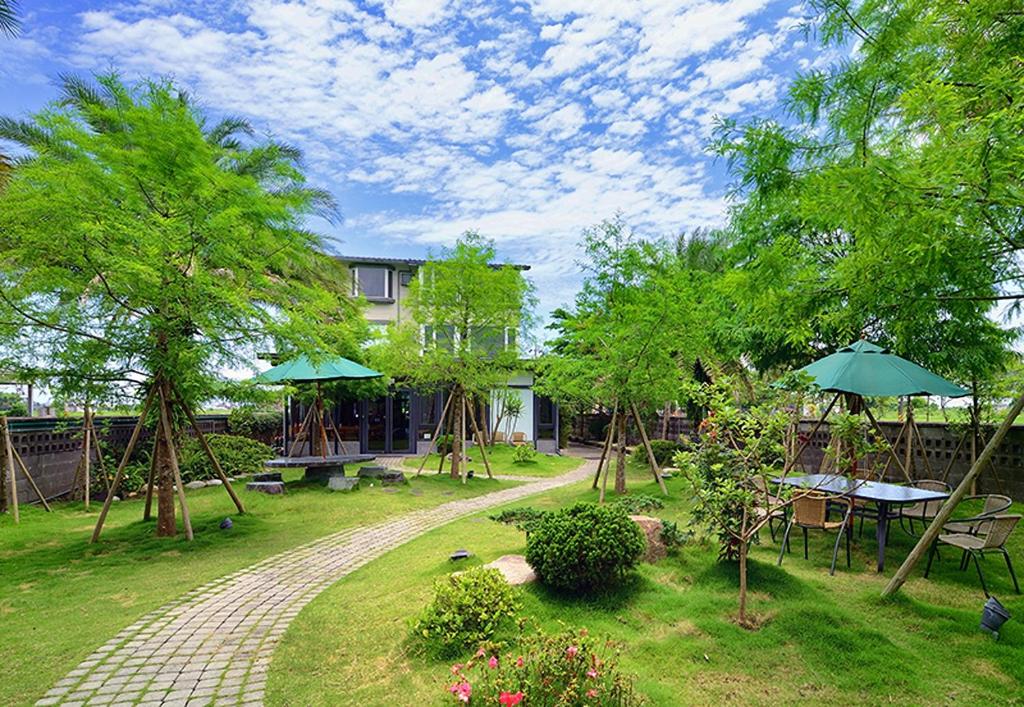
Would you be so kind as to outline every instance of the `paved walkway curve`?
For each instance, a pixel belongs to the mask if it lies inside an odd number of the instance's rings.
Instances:
[[[300,610],[328,586],[388,551],[424,533],[466,515],[581,480],[593,474],[597,462],[589,460],[576,469],[558,477],[532,480],[524,485],[420,510],[372,526],[347,529],[279,554],[207,584],[142,617],[90,655],[35,704],[40,705],[262,705],[270,656],[287,627]]]

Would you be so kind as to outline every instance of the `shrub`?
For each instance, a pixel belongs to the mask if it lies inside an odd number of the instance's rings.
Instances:
[[[547,512],[530,507],[519,507],[505,510],[497,514],[489,516],[490,519],[497,522],[514,526],[518,530],[528,533],[534,528],[539,521],[547,515]]]
[[[659,439],[650,440],[650,442],[653,454],[659,466],[667,466],[672,463],[676,454],[685,449],[684,445],[676,441]],[[638,463],[647,464],[648,460],[647,454],[643,445],[638,445],[631,454],[633,461]]]
[[[645,536],[639,526],[629,519],[628,514],[619,506],[579,503],[545,515],[532,529],[527,538],[526,560],[544,583],[555,588],[573,592],[603,589],[613,585],[622,579],[625,574],[636,566],[645,549]]]
[[[680,530],[676,522],[661,519],[661,539],[666,548],[669,553],[673,553],[689,541],[691,534],[684,531]]]
[[[557,705],[561,707],[603,706],[630,707],[644,704],[644,699],[635,690],[633,677],[622,672],[618,667],[618,646],[612,642],[596,640],[585,631],[568,631],[555,635],[536,634],[522,641],[517,651],[500,652],[495,646],[483,646],[469,663],[452,665],[453,682],[449,685],[448,692],[456,702],[492,705]]]
[[[514,618],[520,607],[518,594],[505,580],[497,569],[474,567],[464,572],[439,579],[435,585],[435,596],[413,627],[414,636],[422,642],[428,653],[438,657],[453,657],[469,647],[473,647],[494,637],[496,633]]]
[[[537,453],[535,448],[530,444],[515,446],[512,457],[513,463],[518,464],[534,463],[536,458]]]
[[[282,413],[276,410],[248,405],[230,410],[228,417],[228,428],[232,434],[268,442],[272,441],[282,428]]]
[[[216,434],[207,434],[206,438],[225,473],[230,476],[235,475],[256,473],[261,470],[265,461],[275,456],[273,450],[268,446],[258,441],[236,435]],[[216,477],[213,467],[197,439],[188,436],[181,445],[179,462],[182,479],[184,483],[196,480],[206,480]]]
[[[437,453],[443,456],[449,454],[452,449],[454,438],[454,436],[449,434],[438,435],[436,442]]]
[[[626,511],[629,514],[636,514],[663,508],[664,504],[659,498],[644,494],[636,494],[617,497],[612,503]]]

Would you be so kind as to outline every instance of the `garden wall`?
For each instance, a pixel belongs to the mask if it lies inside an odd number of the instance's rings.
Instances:
[[[52,418],[10,418],[10,424],[13,444],[25,462],[37,485],[48,499],[62,496],[69,493],[82,449],[82,421]],[[121,451],[126,445],[138,418],[127,416],[96,416],[95,423],[97,434],[105,443]],[[227,431],[227,415],[198,415],[197,420],[205,433],[221,433]],[[39,501],[19,470],[16,476],[19,502],[24,503]]]
[[[955,486],[970,469],[970,449],[969,440],[957,451],[960,439],[957,430],[943,423],[931,422],[918,422],[925,449],[923,456],[918,445],[914,445],[913,464],[915,478],[941,478],[949,464],[947,481]],[[978,493],[999,493],[1007,495],[1015,500],[1024,502],[1024,424],[1013,427],[994,457],[992,468],[984,469],[977,482]],[[830,434],[828,425],[824,423],[815,434],[802,456],[803,467],[810,471],[818,471]],[[608,422],[610,416],[588,415],[574,423],[573,430],[577,441],[599,441],[599,432]],[[671,417],[668,426],[670,439],[688,438],[692,433],[692,423],[684,417]],[[880,425],[890,442],[899,435],[903,423],[881,421]],[[653,437],[660,437],[661,429],[660,420],[651,424],[648,432]],[[893,464],[887,479],[896,482],[903,480],[899,471]],[[807,420],[801,423],[801,432],[809,434],[816,421]],[[903,461],[905,450],[903,443],[896,445],[897,455]],[[985,438],[991,436],[993,430],[988,429]],[[631,439],[631,444],[640,441]]]

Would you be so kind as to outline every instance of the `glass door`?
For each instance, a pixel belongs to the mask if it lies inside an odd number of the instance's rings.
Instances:
[[[406,452],[410,450],[411,395],[410,391],[398,391],[389,399],[390,405],[390,422],[391,432],[390,436],[391,444],[388,452]]]
[[[389,398],[383,397],[368,401],[367,408],[367,452],[374,452],[383,453],[387,451],[388,441],[387,427]]]

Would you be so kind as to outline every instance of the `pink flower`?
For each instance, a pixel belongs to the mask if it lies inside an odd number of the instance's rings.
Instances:
[[[590,698],[596,698],[598,695],[598,690],[594,688],[590,689],[586,692],[586,696]]]
[[[591,669],[586,672],[587,677],[591,678],[592,679],[597,678],[598,674],[596,670],[592,669]]]
[[[480,658],[484,656],[485,655],[485,651],[483,647],[481,647],[477,652],[474,657]]]
[[[456,664],[452,665],[451,669],[451,673],[456,675],[459,674],[462,669],[462,664]]]
[[[572,660],[577,655],[578,651],[578,647],[574,645],[571,645],[567,648],[566,653],[567,659]]]
[[[517,657],[516,666],[518,668],[522,668],[524,665],[524,660],[522,656]]]
[[[448,689],[460,702],[469,703],[472,692],[471,686],[468,682],[464,681],[463,682],[454,684]]]
[[[519,691],[515,693],[511,693],[507,691],[500,692],[499,703],[504,706],[512,706],[517,705],[523,700],[523,693]]]
[[[488,665],[490,669],[496,669],[498,666],[498,660],[496,656],[491,656],[491,657],[488,662]]]

